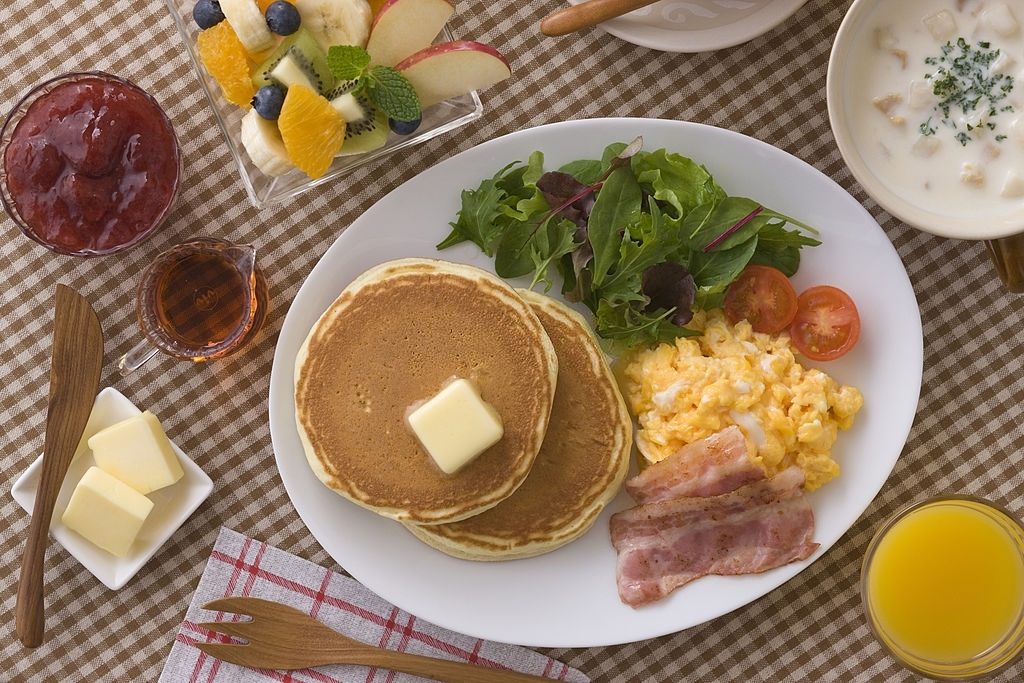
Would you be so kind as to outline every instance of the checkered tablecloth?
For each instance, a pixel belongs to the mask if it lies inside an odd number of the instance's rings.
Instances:
[[[342,634],[378,647],[430,657],[469,662],[485,667],[504,668],[569,683],[587,683],[587,676],[563,663],[518,646],[491,642],[445,630],[393,606],[351,578],[336,573],[227,528],[222,528],[176,637],[158,683],[262,683],[273,679],[290,683],[345,683],[350,680],[365,683],[423,683],[423,678],[391,671],[364,667],[333,665],[292,672],[247,669],[211,658],[196,647],[196,643],[233,642],[233,638],[204,629],[200,622],[239,620],[239,614],[223,614],[201,608],[216,598],[235,596],[256,597],[288,605],[309,614]]]
[[[4,56],[0,103],[5,112],[31,84],[66,71],[97,68],[125,76],[150,91],[170,114],[184,147],[186,173],[182,195],[168,225],[158,235],[122,256],[88,261],[57,257],[24,238],[7,218],[2,221],[0,309],[0,462],[8,485],[42,449],[53,287],[58,280],[74,286],[93,302],[107,333],[104,382],[161,415],[170,435],[217,483],[213,495],[125,589],[112,594],[59,548],[47,557],[49,642],[28,652],[14,640],[13,615],[17,568],[29,519],[6,493],[0,500],[0,583],[6,624],[0,643],[0,679],[22,681],[156,681],[221,525],[230,526],[326,568],[341,570],[306,531],[289,501],[274,464],[266,413],[273,344],[291,300],[316,260],[353,219],[393,188],[441,159],[503,133],[558,120],[609,115],[663,117],[714,124],[758,137],[808,161],[852,192],[880,221],[905,262],[921,306],[925,337],[924,384],[918,418],[906,449],[888,483],[862,519],[820,560],[787,584],[743,609],[683,633],[617,647],[545,652],[599,681],[849,681],[914,680],[880,650],[864,622],[857,585],[860,561],[871,533],[884,517],[913,500],[950,491],[989,497],[1021,515],[1024,451],[1024,298],[1003,293],[980,244],[939,239],[911,230],[881,211],[849,176],[829,130],[823,92],[828,52],[849,0],[811,0],[786,24],[747,45],[706,55],[671,55],[632,46],[596,30],[564,39],[543,39],[536,30],[537,19],[562,4],[556,0],[459,0],[452,32],[494,44],[511,56],[516,76],[509,84],[485,94],[486,116],[474,125],[271,210],[259,213],[249,203],[162,0],[0,1],[0,55]],[[270,284],[273,306],[265,333],[242,355],[200,367],[160,357],[125,381],[117,376],[113,362],[135,342],[132,297],[137,275],[156,253],[189,237],[205,234],[256,245]],[[997,680],[1024,679],[1020,662]]]

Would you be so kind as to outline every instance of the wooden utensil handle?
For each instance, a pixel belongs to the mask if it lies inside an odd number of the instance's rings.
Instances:
[[[551,679],[504,669],[486,667],[482,665],[451,661],[407,653],[397,652],[370,647],[362,653],[353,656],[351,644],[344,644],[339,649],[338,662],[370,666],[389,669],[448,683],[551,683]]]
[[[21,576],[18,585],[15,620],[18,637],[24,646],[31,648],[37,647],[44,641],[43,567],[48,539],[48,528],[57,495],[48,496],[41,485],[37,492],[21,567]]]
[[[591,27],[653,3],[658,0],[589,0],[583,3],[554,12],[542,20],[540,27],[543,34],[552,37],[565,35],[586,28]]]

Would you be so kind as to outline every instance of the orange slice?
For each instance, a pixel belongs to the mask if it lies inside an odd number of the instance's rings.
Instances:
[[[327,171],[344,142],[346,126],[344,118],[331,106],[330,102],[310,88],[302,85],[293,85],[288,89],[278,122],[278,126],[289,158],[298,168],[312,178],[319,178]]]
[[[271,4],[276,0],[256,0],[258,6],[261,12],[265,13],[270,4]],[[295,0],[285,0],[292,4],[295,4]]]
[[[227,21],[223,21],[200,33],[197,39],[198,50],[201,60],[209,73],[217,82],[225,98],[231,103],[248,108],[255,93],[255,87],[251,80],[251,71],[254,65],[244,47]]]
[[[369,0],[369,3],[373,16],[376,16],[379,12],[381,8],[388,0]]]

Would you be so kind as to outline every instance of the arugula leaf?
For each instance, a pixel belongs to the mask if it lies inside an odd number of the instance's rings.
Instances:
[[[632,161],[633,169],[640,184],[658,200],[666,203],[674,209],[674,218],[683,219],[695,208],[703,204],[724,200],[726,194],[704,167],[686,157],[661,149],[654,152],[637,154]]]
[[[674,325],[670,320],[672,311],[663,311],[659,313],[648,313],[625,306],[614,305],[605,300],[600,300],[595,315],[596,329],[601,337],[609,341],[608,347],[613,353],[639,346],[644,346],[663,341],[670,341],[678,337],[697,336],[699,332]]]
[[[564,165],[558,169],[559,172],[566,173],[573,176],[581,183],[585,185],[591,184],[597,181],[604,169],[602,162],[597,160],[578,160]]]
[[[594,251],[593,274],[593,287],[599,287],[609,271],[615,264],[622,239],[620,231],[637,222],[641,213],[642,191],[631,169],[626,165],[614,171],[605,181],[599,192],[587,225],[589,241]]]
[[[577,246],[574,241],[574,235],[576,231],[576,225],[570,221],[563,219],[556,223],[550,221],[545,230],[539,231],[546,234],[544,240],[534,239],[531,245],[530,256],[536,273],[529,287],[532,288],[542,281],[545,285],[545,292],[549,291],[553,285],[550,275],[550,267],[553,262],[557,262],[561,257],[573,251]]]
[[[503,228],[497,223],[500,213],[499,204],[506,193],[498,187],[502,177],[520,162],[514,162],[499,170],[491,179],[485,179],[476,190],[463,190],[461,194],[462,206],[458,214],[456,222],[451,223],[452,231],[447,238],[437,245],[437,249],[442,250],[468,240],[474,242],[487,256],[494,256],[493,245],[501,234]]]

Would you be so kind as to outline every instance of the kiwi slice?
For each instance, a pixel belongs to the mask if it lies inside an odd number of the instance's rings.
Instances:
[[[327,95],[333,105],[346,119],[346,127],[345,140],[338,156],[346,156],[368,152],[384,146],[389,136],[388,118],[384,113],[377,109],[364,93],[354,93],[355,82],[346,82]]]
[[[270,84],[277,84],[285,88],[298,83],[310,84],[322,94],[330,93],[335,87],[335,79],[328,66],[326,56],[319,44],[305,29],[300,29],[280,43],[274,51],[254,72],[251,80],[257,89]]]

